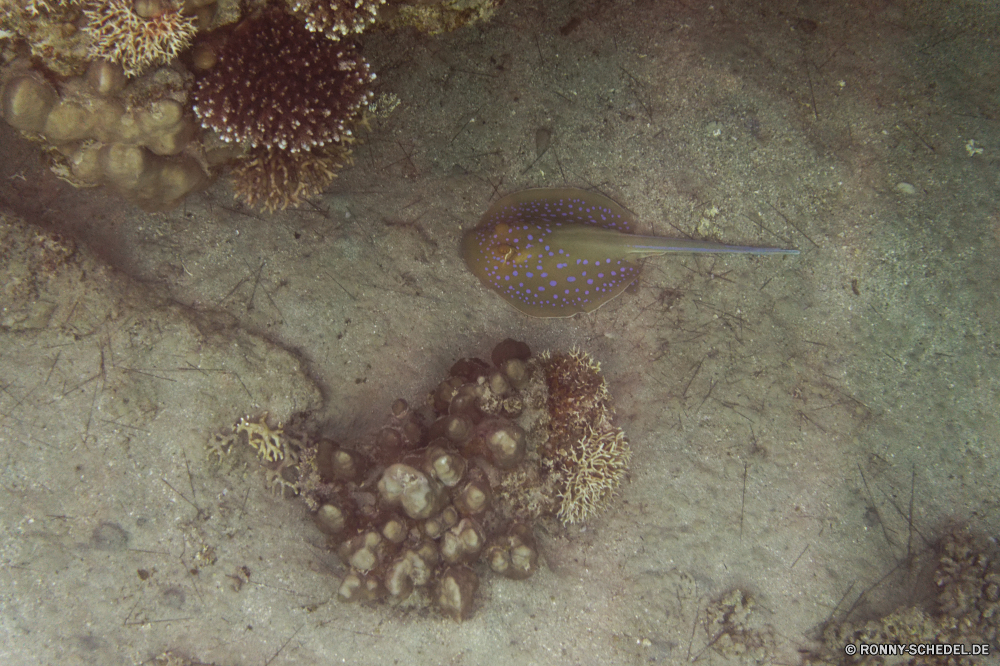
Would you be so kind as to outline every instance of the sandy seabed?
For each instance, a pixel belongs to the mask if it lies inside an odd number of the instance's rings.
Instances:
[[[0,664],[141,664],[168,650],[217,665],[799,663],[826,623],[862,611],[877,615],[925,595],[905,576],[879,584],[908,557],[927,550],[946,525],[958,523],[986,536],[997,534],[1000,231],[997,8],[978,2],[508,2],[491,21],[441,36],[372,33],[364,45],[382,92],[399,96],[400,108],[373,126],[330,191],[298,209],[266,214],[239,207],[224,180],[169,213],[146,214],[98,190],[75,191],[41,166],[34,147],[6,127],[2,130],[0,396]],[[506,336],[542,349],[584,348],[601,362],[633,452],[630,477],[609,512],[583,526],[538,531],[544,567],[527,582],[484,577],[474,617],[459,624],[430,613],[340,603],[334,598],[341,566],[301,504],[269,494],[255,468],[219,469],[206,454],[209,437],[246,415],[308,413],[324,434],[344,441],[371,436],[397,397],[420,401],[459,356],[482,356]],[[647,233],[799,248],[799,257],[679,256],[648,260],[637,287],[588,316],[546,320],[526,318],[479,284],[458,257],[458,240],[499,195],[538,186],[596,188],[633,211]],[[720,624],[718,609],[739,596],[751,606]]]

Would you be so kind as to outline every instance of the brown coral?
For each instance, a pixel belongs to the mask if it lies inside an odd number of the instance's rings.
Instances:
[[[248,142],[252,147],[286,150],[291,152],[306,151],[348,139],[352,132],[347,124],[371,95],[367,85],[374,79],[367,63],[350,44],[335,43],[306,29],[299,20],[276,8],[270,8],[241,22],[217,49],[215,64],[196,84],[192,94],[193,109],[205,128],[215,130],[226,142]]]
[[[257,148],[252,150],[234,166],[232,176],[236,196],[251,206],[261,206],[270,211],[297,205],[305,198],[321,193],[336,177],[338,171],[350,158],[350,149],[338,144],[303,151],[293,152],[270,148]]]
[[[1000,559],[995,543],[962,527],[952,526],[945,531],[932,547],[908,563],[907,570],[920,571],[927,563],[934,567],[929,579],[921,576],[913,580],[918,586],[909,593],[923,601],[915,605],[901,605],[888,615],[866,621],[850,617],[828,623],[823,632],[824,647],[807,663],[829,663],[835,659],[837,663],[874,665],[886,663],[884,656],[877,653],[864,653],[843,657],[845,644],[878,644],[904,646],[919,644],[989,643],[995,652],[1000,638]],[[905,663],[917,665],[970,666],[981,662],[967,655],[914,655]]]
[[[596,362],[584,352],[556,353],[534,360],[527,345],[508,340],[496,347],[491,356],[495,366],[475,358],[459,359],[421,407],[396,399],[389,423],[376,434],[345,445],[299,432],[299,439],[288,438],[294,426],[276,430],[263,418],[255,422],[242,419],[234,429],[257,451],[271,487],[291,490],[303,500],[347,570],[338,583],[337,597],[344,601],[383,601],[406,608],[434,605],[445,615],[462,621],[472,615],[480,576],[488,570],[517,581],[529,578],[542,566],[532,524],[535,519],[555,515],[565,524],[585,520],[604,508],[623,478],[630,453],[623,433],[610,423],[610,398]],[[579,441],[562,441],[550,457],[544,442],[554,433],[578,432]],[[235,440],[229,435],[209,441],[210,452],[224,458]],[[549,414],[550,405],[582,408],[582,413]],[[580,414],[592,414],[594,421],[578,424]],[[514,415],[509,409],[510,400],[520,404]],[[549,401],[549,386],[556,397]]]
[[[582,522],[600,513],[618,490],[626,472],[630,458],[630,448],[623,432],[611,423],[613,412],[606,381],[601,374],[599,364],[587,353],[575,349],[569,353],[542,354],[541,362],[548,390],[549,436],[544,447],[548,464],[555,479],[559,502],[558,517],[565,525]]]

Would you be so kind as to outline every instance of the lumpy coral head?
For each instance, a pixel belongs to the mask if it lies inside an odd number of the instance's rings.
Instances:
[[[342,141],[352,133],[345,125],[371,95],[368,85],[373,78],[368,65],[351,44],[333,41],[306,29],[300,20],[274,7],[243,20],[217,48],[215,65],[197,82],[192,93],[193,107],[204,128],[214,130],[227,142],[247,142],[254,147],[264,147],[297,152]]]

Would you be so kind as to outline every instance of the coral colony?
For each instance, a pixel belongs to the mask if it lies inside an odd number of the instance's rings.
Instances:
[[[192,92],[193,109],[205,128],[214,130],[225,142],[247,142],[252,148],[265,147],[296,152],[335,143],[352,134],[346,123],[372,94],[366,89],[373,77],[368,66],[351,45],[332,41],[308,31],[300,20],[276,9],[270,9],[257,16],[242,22],[217,51],[215,64],[196,84]]]
[[[228,170],[232,178],[236,197],[247,204],[272,210],[292,206],[323,191],[350,160],[354,129],[367,123],[362,111],[371,104],[373,75],[359,52],[358,36],[378,22],[385,29],[411,27],[433,34],[488,19],[503,0],[397,0],[385,20],[378,14],[385,0],[15,0],[0,0],[0,38],[6,57],[0,69],[0,113],[7,122],[44,148],[57,176],[77,187],[105,186],[147,210],[169,209]],[[168,101],[181,112],[164,120],[172,127],[133,121],[154,105]]]
[[[0,69],[0,112],[7,122],[48,149],[56,174],[78,187],[106,186],[150,211],[171,208],[230,168],[237,196],[252,206],[287,207],[322,191],[350,159],[353,128],[365,121],[358,115],[372,96],[369,86],[374,77],[352,38],[374,22],[380,2],[325,0],[261,3],[234,23],[215,27],[224,15],[213,0],[0,0],[0,31],[14,57]]]
[[[337,171],[350,156],[348,145],[354,141],[350,126],[363,105],[373,96],[368,87],[374,77],[367,63],[350,43],[332,41],[307,29],[300,20],[274,7],[240,23],[219,46],[211,47],[210,67],[199,79],[191,93],[193,109],[205,129],[213,130],[224,142],[248,145],[250,150],[240,158],[234,170],[235,191],[253,206],[259,203],[270,210],[299,203],[302,198],[321,192],[335,177]]]
[[[270,424],[266,416],[238,421],[231,434],[216,436],[210,447],[221,458],[230,455],[237,441],[253,447],[271,488],[301,497],[344,564],[337,595],[344,601],[382,601],[403,607],[435,606],[444,615],[461,620],[473,613],[480,576],[489,571],[513,579],[528,579],[539,567],[539,552],[532,525],[553,516],[566,525],[592,519],[608,506],[626,474],[631,451],[623,432],[612,424],[612,404],[598,364],[585,352],[531,354],[526,344],[506,339],[492,351],[492,365],[474,357],[459,360],[421,406],[395,400],[388,424],[368,439],[352,442],[317,439]]]

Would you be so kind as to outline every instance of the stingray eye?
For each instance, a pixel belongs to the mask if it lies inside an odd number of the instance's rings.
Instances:
[[[499,257],[501,262],[506,263],[512,254],[513,250],[509,245],[501,243],[496,246],[495,251],[496,256]]]
[[[508,225],[503,223],[498,223],[494,228],[494,238],[498,239],[509,234],[510,230]]]

